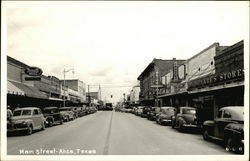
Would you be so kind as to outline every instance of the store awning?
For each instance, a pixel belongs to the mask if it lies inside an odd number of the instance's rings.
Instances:
[[[17,88],[22,91],[23,91],[24,95],[30,97],[44,99],[48,99],[48,96],[40,91],[36,87],[30,86],[25,84],[12,81],[7,81],[9,82]]]
[[[21,95],[25,95],[25,92],[18,88],[9,81],[7,81],[7,92],[8,94]]]
[[[63,101],[63,99],[57,98],[49,97],[49,100],[62,101]]]

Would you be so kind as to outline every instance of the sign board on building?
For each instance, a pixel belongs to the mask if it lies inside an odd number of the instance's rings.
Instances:
[[[25,80],[28,81],[39,81],[41,80],[41,76],[43,72],[42,69],[41,69],[37,67],[29,67],[25,69],[24,72],[24,73],[28,75],[28,77],[25,77]]]
[[[178,81],[178,67],[177,62],[176,60],[173,64],[173,81]]]
[[[186,73],[185,69],[185,65],[184,64],[178,67],[178,71],[179,79],[182,79],[180,80],[185,79]]]
[[[37,67],[29,67],[24,70],[25,74],[26,74],[30,76],[41,76],[43,72],[42,69],[41,69]]]

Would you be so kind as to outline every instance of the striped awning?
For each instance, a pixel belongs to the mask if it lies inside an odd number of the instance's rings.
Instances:
[[[7,92],[8,94],[21,95],[25,95],[25,92],[20,89],[13,84],[9,81],[7,83]]]
[[[22,95],[24,95],[28,97],[39,98],[44,99],[48,99],[48,96],[40,91],[38,88],[32,86],[17,82],[13,81],[8,81],[8,93],[10,94],[12,93],[9,93],[9,89],[10,87],[10,91],[15,92],[13,93],[17,92],[15,93],[19,92],[22,92]]]

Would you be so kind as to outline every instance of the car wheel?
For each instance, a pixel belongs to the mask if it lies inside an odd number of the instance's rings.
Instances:
[[[208,135],[208,130],[206,129],[204,129],[203,135],[203,139],[208,141],[209,139],[210,141],[209,133]]]
[[[33,131],[33,129],[32,125],[29,125],[27,130],[26,133],[27,135],[31,135]]]
[[[52,127],[53,125],[53,123],[51,119],[49,122],[49,127]]]
[[[61,119],[60,122],[61,126],[63,123],[63,119]]]

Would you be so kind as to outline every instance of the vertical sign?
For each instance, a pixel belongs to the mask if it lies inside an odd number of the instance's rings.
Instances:
[[[178,81],[178,68],[177,61],[174,61],[173,66],[173,81]]]

